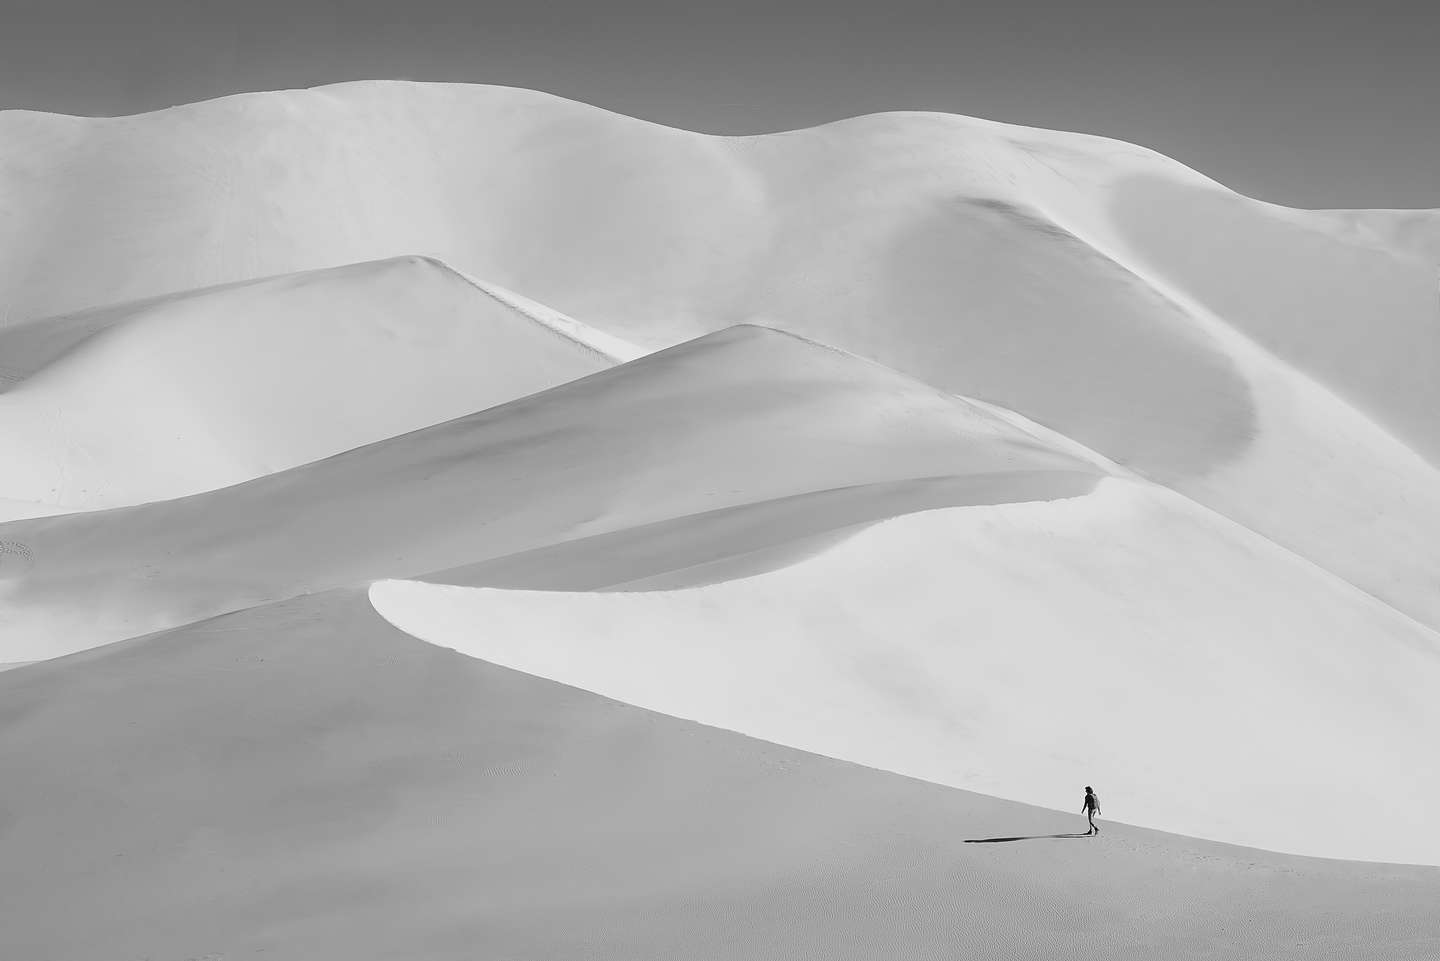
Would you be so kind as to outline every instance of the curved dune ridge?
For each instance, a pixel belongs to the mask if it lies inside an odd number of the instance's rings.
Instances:
[[[1440,636],[1255,535],[1161,488],[1112,478],[1090,497],[912,514],[875,527],[809,560],[757,577],[681,592],[551,594],[384,582],[370,590],[378,611],[406,633],[503,665],[645,707],[794,747],[962,788],[1044,805],[1058,783],[1105,783],[1136,822],[1191,835],[1325,856],[1440,863],[1440,844],[1429,831],[1440,772],[1412,762],[1440,737]],[[1367,807],[1385,797],[1384,818],[1337,816]]]
[[[670,129],[536,92],[488,86],[366,82],[229,98],[128,118],[93,120],[12,111],[0,115],[0,200],[12,214],[0,228],[0,299],[11,317],[28,318],[212,284],[414,253],[430,254],[646,348],[666,346],[743,321],[780,327],[876,360],[949,391],[996,402],[1168,485],[1316,562],[1433,627],[1440,627],[1440,453],[1440,303],[1435,295],[1440,212],[1297,212],[1243,198],[1153,151],[1110,140],[929,113],[878,114],[804,131],[755,137],[714,137]],[[1373,509],[1375,503],[1408,505],[1403,513]]]
[[[1111,468],[1080,448],[853,356],[764,328],[736,327],[504,405],[211,493],[127,508],[0,524],[0,539],[24,545],[29,560],[11,573],[0,571],[0,662],[52,656],[260,603],[376,578],[420,576],[570,541],[791,497],[783,522],[812,536],[879,516],[936,506],[1083,495]],[[625,567],[624,581],[784,544],[778,528],[732,521],[705,539],[652,527],[630,537],[655,560]],[[530,586],[552,576],[544,568],[516,581],[514,564],[505,583]],[[801,498],[839,488],[861,488],[854,497]]]
[[[239,483],[499,404],[612,366],[619,361],[604,335],[588,336],[573,322],[527,308],[511,295],[489,291],[433,261],[410,257],[237,284],[0,329],[0,359],[12,383],[0,397],[0,446],[7,452],[0,497],[75,509],[104,508],[167,499]]]
[[[1435,870],[1297,858],[1107,823],[1099,840],[1073,836],[1083,818],[897,777],[652,713],[422,644],[377,617],[360,589],[292,599],[0,675],[0,763],[9,774],[0,851],[0,936],[12,957],[98,961],[134,957],[269,956],[367,961],[409,956],[441,961],[494,957],[923,957],[949,951],[977,957],[1142,959],[1282,956],[1317,961],[1362,951],[1369,958],[1418,958],[1436,942],[1433,908],[1440,891]]]

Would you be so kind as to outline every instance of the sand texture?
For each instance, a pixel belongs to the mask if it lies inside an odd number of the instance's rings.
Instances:
[[[1301,859],[1109,823],[1097,839],[1078,837],[1084,818],[926,784],[644,711],[426,645],[395,630],[371,610],[362,591],[348,590],[283,602],[0,675],[0,760],[9,773],[0,858],[13,867],[0,882],[0,928],[8,956],[43,961],[196,958],[336,959],[889,957],[1120,958],[1424,958],[1440,950],[1440,874],[1432,869]]]
[[[518,88],[360,82],[235,97],[110,120],[0,112],[0,961],[166,961],[592,958],[1440,958],[1440,377],[1440,211],[1294,210],[1254,201],[1142,146],[942,114],[893,112],[766,136],[701,136]],[[1103,834],[1077,838],[1084,784],[1101,793]]]

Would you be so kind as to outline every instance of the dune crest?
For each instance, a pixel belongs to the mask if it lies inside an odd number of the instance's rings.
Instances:
[[[432,260],[408,257],[207,289],[0,330],[0,351],[12,382],[0,398],[0,444],[8,456],[0,496],[83,511],[162,500],[225,487],[468,414],[613,366],[625,345],[507,292],[481,287]]]
[[[862,359],[762,327],[737,327],[496,407],[214,492],[113,510],[16,521],[0,526],[0,538],[27,545],[35,564],[0,582],[0,660],[24,660],[64,653],[248,606],[378,578],[423,576],[598,535],[628,536],[635,561],[626,580],[777,545],[775,530],[751,519],[720,523],[711,537],[695,540],[706,520],[687,525],[683,518],[842,488],[859,488],[855,497],[796,498],[782,521],[813,535],[878,516],[934,506],[1085,495],[1111,467],[996,414]],[[523,587],[555,576],[544,563],[519,579]],[[497,574],[513,584],[524,559]],[[86,583],[104,583],[104,590],[76,591]]]
[[[407,633],[482,659],[666,713],[806,750],[957,787],[1043,805],[1057,783],[1105,782],[1124,802],[1125,818],[1179,833],[1318,856],[1440,864],[1440,847],[1426,840],[1431,798],[1440,787],[1434,767],[1409,763],[1440,736],[1440,636],[1241,528],[1154,485],[1109,479],[1089,497],[915,513],[879,524],[811,559],[748,579],[671,592],[540,594],[390,581],[372,586],[371,599],[380,613]],[[1351,817],[1377,797],[1387,798],[1385,818]]]
[[[879,114],[784,134],[717,138],[664,127],[528,90],[447,84],[359,82],[306,90],[240,96],[122,119],[86,120],[12,111],[0,117],[0,204],[14,213],[0,228],[0,301],[20,320],[212,284],[420,252],[543,303],[646,350],[665,347],[745,321],[783,328],[880,362],[947,391],[997,403],[1227,515],[1429,624],[1440,628],[1440,427],[1440,316],[1434,255],[1440,212],[1294,211],[1246,199],[1174,161],[1130,143],[931,113]],[[1404,518],[1370,510],[1371,502],[1411,504]],[[1321,426],[1338,418],[1347,428],[1336,437]]]

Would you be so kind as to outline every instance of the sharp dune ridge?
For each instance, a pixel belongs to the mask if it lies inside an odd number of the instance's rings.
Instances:
[[[1113,140],[936,113],[892,112],[755,137],[699,135],[517,87],[357,82],[217,99],[119,119],[0,111],[0,762],[13,784],[0,824],[0,953],[44,961],[153,957],[367,958],[884,956],[1429,958],[1440,952],[1433,746],[1440,736],[1440,211],[1293,210],[1249,199],[1156,152]],[[1089,782],[1106,798],[1100,838],[1076,837],[1070,794]]]
[[[417,256],[417,259],[430,263],[443,270],[453,273],[501,305],[511,308],[529,318],[561,338],[588,350],[607,362],[614,363],[636,359],[647,353],[626,342],[580,323],[519,294],[466,275],[438,258]]]
[[[971,473],[963,476],[923,477],[811,491],[742,505],[688,514],[608,533],[577,538],[425,575],[424,581],[446,584],[540,590],[597,591],[652,589],[662,580],[666,589],[700,586],[782,567],[817,552],[816,545],[831,546],[867,526],[907,513],[961,505],[970,506],[1084,496],[1092,491],[1102,476],[1087,470],[1043,469]],[[787,554],[786,563],[776,562],[776,553]]]
[[[1041,804],[1053,779],[1107,782],[1139,822],[1181,833],[1322,856],[1440,862],[1440,848],[1428,839],[1432,798],[1440,786],[1434,766],[1410,764],[1440,735],[1440,636],[1280,549],[1160,488],[1111,478],[1086,497],[1019,500],[980,509],[943,507],[890,519],[779,570],[682,591],[550,594],[389,583],[371,588],[378,611],[410,634],[478,657],[665,713],[949,785]],[[1385,797],[1385,818],[1337,818],[1336,810],[1359,810],[1375,796]],[[1335,779],[1336,758],[1344,758],[1347,778]],[[1044,604],[1016,605],[1033,593]]]
[[[992,503],[1014,496],[1070,496],[1087,491],[1106,468],[1048,444],[985,410],[867,361],[762,327],[736,327],[515,401],[213,492],[125,508],[15,521],[0,526],[0,540],[25,545],[29,560],[12,573],[0,568],[7,661],[50,656],[285,597],[376,578],[419,576],[567,541],[701,513],[834,488],[952,476],[981,482],[951,485],[942,503]],[[660,563],[687,567],[696,551],[708,561],[725,555],[722,546],[688,545],[683,539]],[[1053,476],[1049,483],[983,484],[986,474]],[[75,597],[74,585],[99,578],[106,589]]]
[[[96,509],[162,500],[232,485],[499,404],[611,366],[619,361],[603,350],[604,336],[587,337],[581,325],[464,278],[439,263],[422,258],[403,258],[213,288],[0,331],[0,351],[16,381],[0,397],[0,443],[6,448],[8,469],[0,482],[0,497],[77,509]]]
[[[515,293],[468,276],[438,258],[411,253],[378,261],[225,283],[86,310],[67,316],[39,318],[0,327],[0,351],[6,365],[0,373],[7,389],[23,381],[113,327],[143,323],[146,316],[160,308],[195,303],[194,312],[203,315],[207,308],[206,300],[247,288],[292,287],[329,280],[342,285],[362,283],[366,275],[394,269],[415,271],[419,288],[406,291],[416,306],[423,306],[423,278],[418,276],[428,268],[457,277],[492,300],[523,315],[557,336],[592,352],[610,363],[633,359],[641,353],[632,346],[590,328]],[[429,318],[409,318],[424,323]]]
[[[0,188],[16,216],[0,232],[0,297],[12,317],[36,316],[214,283],[420,252],[649,350],[746,321],[782,328],[881,362],[941,388],[1014,410],[1273,539],[1432,626],[1440,625],[1440,550],[1424,532],[1439,522],[1440,305],[1435,290],[1436,212],[1305,212],[1251,201],[1154,152],[1114,141],[928,113],[879,114],[792,133],[736,138],[689,134],[539,93],[499,87],[405,83],[353,83],[307,91],[255,94],[120,120],[75,120],[7,113],[1,148],[14,185]],[[1405,517],[1371,512],[1374,502],[1411,504]],[[1325,473],[1326,483],[1295,485],[1292,478]]]

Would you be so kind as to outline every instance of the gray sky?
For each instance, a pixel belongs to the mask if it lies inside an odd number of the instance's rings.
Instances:
[[[711,132],[748,133],[796,127],[884,109],[936,109],[1031,125],[1104,134],[1154,147],[1254,197],[1301,206],[1440,207],[1440,0],[1326,0],[1230,3],[1225,0],[998,0],[985,4],[905,0],[687,3],[683,0],[384,0],[0,0],[0,106],[99,115],[130,113],[237,92],[373,78],[483,82],[537,88],[667,124]]]

